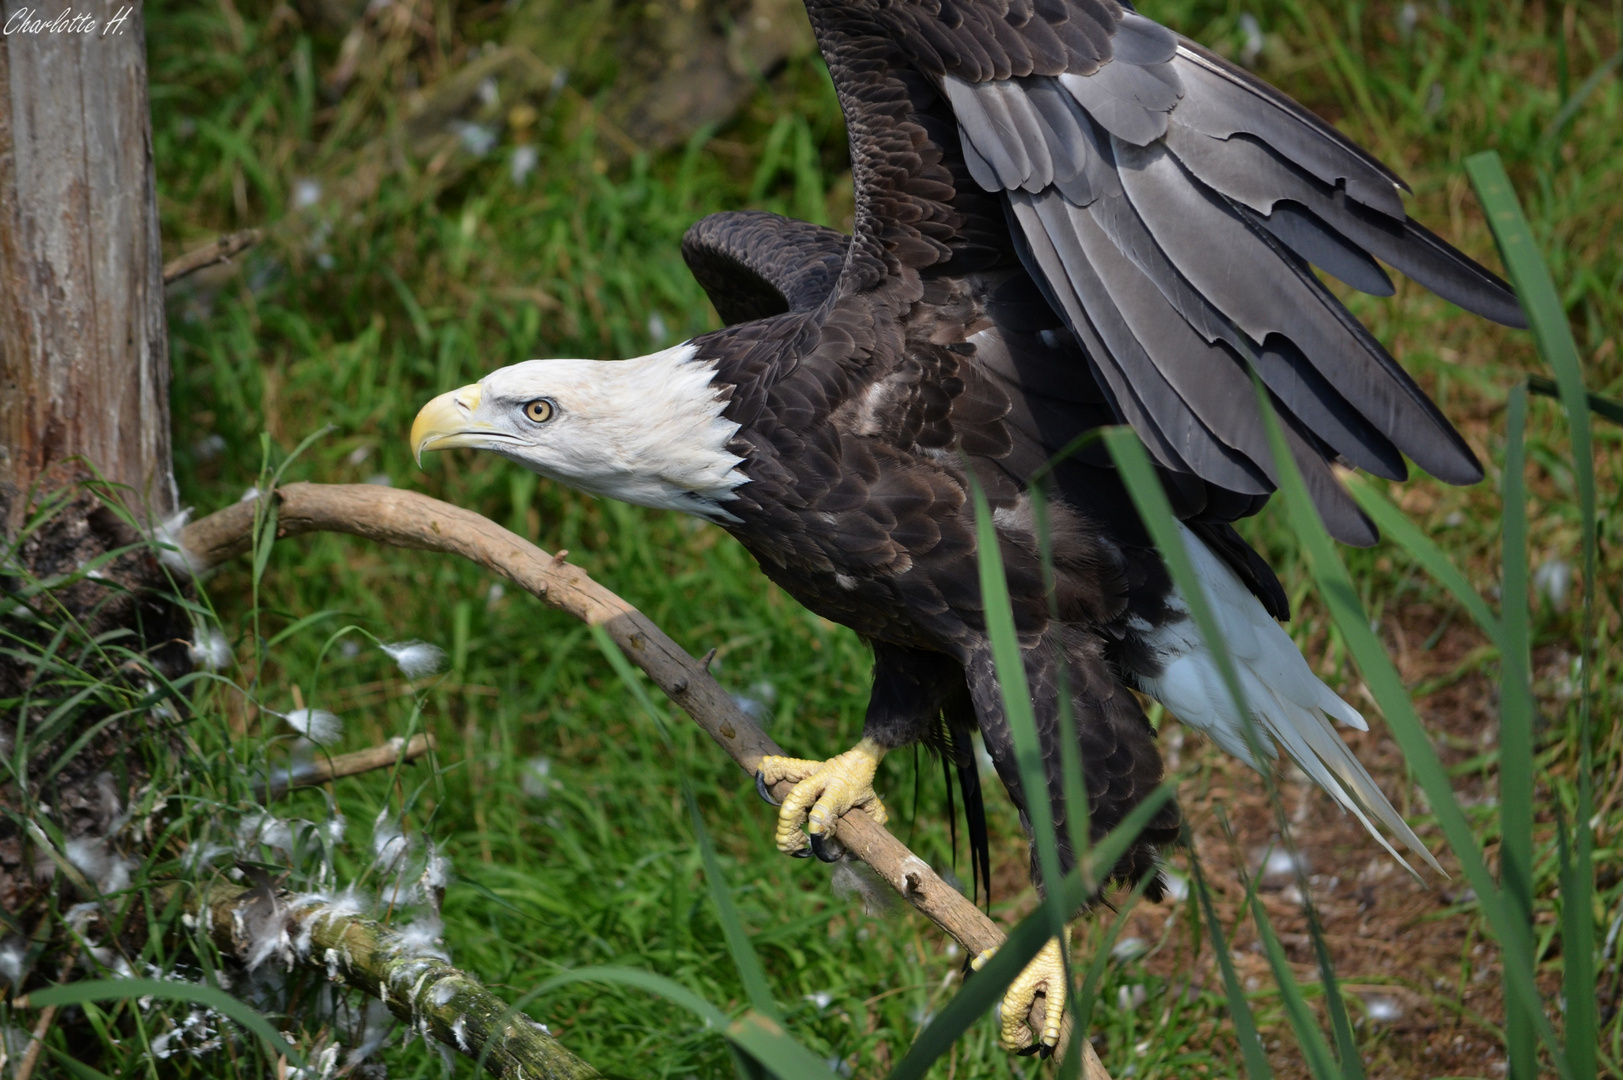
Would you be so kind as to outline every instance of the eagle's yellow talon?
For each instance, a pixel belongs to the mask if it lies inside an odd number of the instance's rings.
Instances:
[[[1050,939],[1007,989],[999,1006],[1000,1042],[1005,1050],[1050,1053],[1058,1046],[1068,993],[1064,956],[1069,947],[1069,929],[1062,942],[1060,938]],[[1043,1029],[1040,1038],[1035,1038],[1027,1021],[1038,992],[1044,995]],[[996,949],[987,949],[971,961],[972,970],[980,971],[995,953]]]
[[[765,786],[786,780],[796,785],[780,806],[775,838],[777,848],[787,854],[797,854],[806,848],[806,834],[802,832],[802,826],[815,837],[831,830],[840,817],[853,808],[861,808],[880,825],[887,823],[888,815],[872,784],[878,764],[886,752],[875,740],[865,738],[853,749],[826,761],[816,761],[776,756],[762,757],[757,770]]]

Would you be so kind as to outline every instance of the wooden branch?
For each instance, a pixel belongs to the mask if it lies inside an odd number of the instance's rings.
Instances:
[[[590,625],[601,625],[629,657],[752,777],[762,756],[784,753],[709,674],[706,665],[694,659],[637,609],[572,565],[476,513],[418,493],[379,486],[296,483],[276,489],[278,538],[313,532],[341,532],[400,547],[446,552],[465,557]],[[1006,936],[992,920],[885,829],[860,812],[841,817],[834,834],[844,849],[872,867],[919,911],[957,940],[969,957],[1002,945]],[[232,505],[187,526],[181,539],[195,566],[207,569],[251,549],[256,503],[251,501]],[[1089,1080],[1110,1080],[1089,1043],[1083,1042],[1084,1071]],[[1028,1023],[1041,1032],[1041,997]],[[781,781],[772,791],[781,800],[793,786]]]
[[[222,235],[215,241],[183,254],[164,264],[162,272],[163,284],[168,285],[194,272],[214,264],[227,261],[257,244],[263,238],[259,229],[249,229]]]
[[[385,744],[341,755],[316,759],[273,773],[268,784],[258,785],[261,795],[275,797],[294,787],[316,786],[334,779],[360,774],[400,763],[409,763],[437,748],[436,740],[429,734],[420,733],[407,740],[396,738]]]
[[[562,1046],[547,1029],[515,1010],[472,977],[442,959],[404,945],[392,929],[369,919],[339,912],[319,903],[299,903],[299,897],[266,889],[218,885],[187,898],[187,910],[195,917],[206,918],[211,937],[219,949],[244,961],[253,953],[255,939],[280,936],[282,961],[323,973],[329,980],[355,987],[384,1003],[401,1022],[474,1060],[482,1060],[487,1071],[502,1078],[548,1077],[557,1080],[588,1080],[600,1074]]]

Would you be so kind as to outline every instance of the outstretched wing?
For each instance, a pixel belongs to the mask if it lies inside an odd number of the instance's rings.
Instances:
[[[1267,495],[1277,479],[1249,369],[1262,377],[1325,522],[1345,542],[1372,543],[1376,532],[1334,478],[1328,463],[1339,460],[1394,479],[1405,474],[1404,455],[1449,483],[1473,483],[1483,474],[1471,450],[1408,375],[1312,272],[1313,265],[1367,293],[1392,293],[1382,261],[1465,308],[1510,325],[1522,325],[1521,311],[1504,283],[1406,216],[1400,179],[1325,123],[1248,74],[1111,0],[921,0],[898,3],[807,2],[849,124],[856,198],[856,234],[834,295],[881,291],[916,299],[925,282],[1012,248],[1085,354],[1085,362],[1115,417],[1131,424],[1164,470],[1241,497]],[[987,213],[987,198],[1000,202],[1003,214]]]
[[[693,225],[682,238],[683,258],[725,322],[731,324],[816,308],[828,297],[843,267],[851,238],[835,230],[759,211],[714,213]]]

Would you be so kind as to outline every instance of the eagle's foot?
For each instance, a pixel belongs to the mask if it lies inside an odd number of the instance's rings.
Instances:
[[[877,766],[887,750],[871,738],[864,738],[855,748],[825,761],[768,756],[760,760],[757,775],[757,788],[765,794],[769,785],[786,780],[796,784],[780,807],[775,839],[779,851],[804,858],[807,853],[806,833],[810,835],[810,850],[828,862],[840,858],[838,846],[832,843],[832,833],[840,817],[858,807],[882,826],[889,818],[872,785]]]
[[[1063,941],[1059,938],[1050,939],[1007,989],[999,1006],[1000,1043],[1006,1050],[1024,1055],[1036,1054],[1046,1058],[1054,1054],[1060,1040],[1062,1022],[1067,1004],[1068,986],[1064,957],[1069,947],[1069,932],[1067,928]],[[1045,997],[1041,1036],[1037,1038],[1027,1020],[1039,992]],[[988,949],[975,957],[970,965],[977,972],[995,955],[996,949]]]

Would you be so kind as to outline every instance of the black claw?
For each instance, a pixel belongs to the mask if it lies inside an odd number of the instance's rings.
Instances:
[[[1045,1060],[1052,1058],[1056,1051],[1057,1047],[1045,1043],[1040,1047],[1039,1056]]]
[[[1035,1045],[1022,1048],[1016,1052],[1017,1056],[1026,1057],[1034,1056],[1039,1054],[1045,1058],[1051,1054],[1051,1049],[1040,1043]]]
[[[757,793],[762,800],[775,807],[781,806],[781,802],[772,795],[767,785],[762,771],[758,770],[755,774],[755,781]]]
[[[840,861],[844,855],[843,848],[831,837],[827,837],[823,834],[810,834],[810,841],[811,851],[822,861],[826,863],[832,863]]]
[[[805,847],[789,853],[791,857],[801,859],[813,857],[813,850],[809,847]]]

